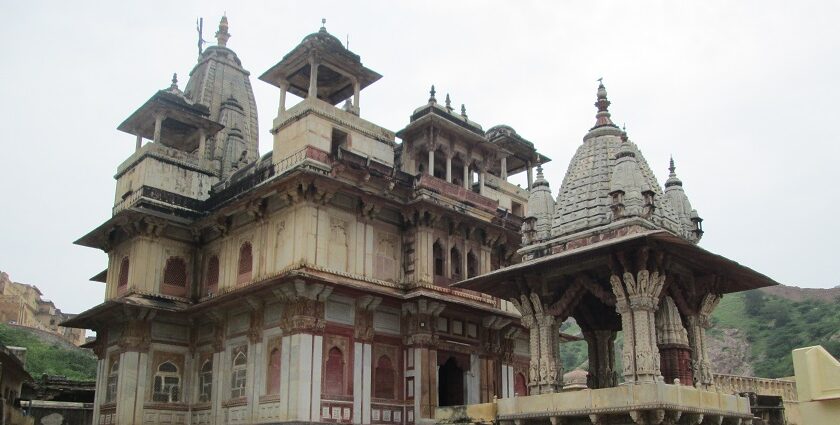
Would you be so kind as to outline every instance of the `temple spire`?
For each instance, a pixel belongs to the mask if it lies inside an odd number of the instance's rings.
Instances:
[[[675,165],[674,160],[672,155],[670,158],[669,172],[669,176],[674,177],[676,177],[675,170]]]
[[[435,87],[436,86],[432,85],[430,90],[430,94],[429,103],[436,103],[436,99],[435,96],[436,92]]]
[[[225,47],[227,42],[231,36],[228,31],[229,27],[227,18],[224,14],[220,21],[219,28],[215,35],[217,40],[217,45],[220,46]]]

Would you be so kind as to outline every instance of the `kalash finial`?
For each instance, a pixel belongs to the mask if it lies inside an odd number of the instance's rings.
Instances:
[[[227,42],[231,36],[228,31],[229,27],[228,22],[226,15],[222,15],[224,16],[221,18],[218,30],[215,35],[217,40],[217,46],[225,47]]]
[[[327,19],[323,18],[321,20],[322,25],[319,31],[326,32],[325,23],[326,25],[326,20]]]
[[[604,126],[611,126],[616,127],[610,118],[611,115],[608,110],[610,102],[607,98],[607,92],[603,83],[603,77],[598,79],[599,84],[597,92],[597,100],[595,105],[598,109],[598,113],[596,115],[596,124],[593,128]]]
[[[448,112],[452,113],[450,112],[454,109],[451,107],[451,103],[450,96],[447,92],[445,100],[445,106]]]
[[[466,120],[468,117],[466,113],[466,109],[464,104],[462,104],[461,107],[461,116]]]
[[[435,87],[436,86],[432,85],[430,90],[430,94],[429,103],[436,103],[436,102],[435,93],[436,95]]]
[[[173,73],[173,75],[171,81],[170,89],[173,90],[178,90],[178,86],[177,73]]]
[[[676,176],[675,171],[675,163],[672,155],[671,154],[670,160],[670,164],[669,168],[670,176]]]

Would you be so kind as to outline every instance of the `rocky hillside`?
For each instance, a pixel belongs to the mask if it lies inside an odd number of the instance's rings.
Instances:
[[[90,350],[79,348],[72,345],[51,334],[20,326],[11,326],[4,324],[0,324],[0,343],[7,346],[17,346],[27,348],[25,368],[36,380],[43,374],[64,376],[73,380],[91,380],[95,378],[97,359]]]
[[[777,378],[793,375],[791,351],[796,348],[814,345],[822,345],[836,357],[840,356],[840,288],[819,289],[779,286],[725,296],[713,315],[713,328],[709,331],[710,343],[709,353],[717,372]]]

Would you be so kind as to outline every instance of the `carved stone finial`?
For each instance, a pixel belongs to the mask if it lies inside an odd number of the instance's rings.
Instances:
[[[223,17],[221,18],[218,30],[215,35],[217,39],[217,45],[224,47],[229,39],[231,35],[228,31],[229,27],[227,17],[223,15]]]
[[[436,86],[432,85],[430,91],[430,95],[429,102],[432,103],[436,103],[436,99],[435,96],[436,92],[435,87]]]
[[[465,119],[467,119],[466,109],[464,104],[462,104],[461,107],[461,116]]]
[[[178,88],[178,86],[177,73],[173,73],[172,79],[171,82],[170,89],[174,89],[177,90]]]
[[[669,176],[675,177],[675,165],[674,160],[672,155],[670,158],[669,174],[670,172]]]
[[[321,19],[322,26],[320,27],[320,31],[322,31],[326,32],[325,23],[326,25],[326,19],[324,18]]]
[[[451,103],[450,96],[447,92],[445,100],[445,106],[448,112],[450,112],[454,109],[451,107]]]
[[[596,124],[594,128],[605,126],[618,127],[611,121],[608,109],[610,102],[607,97],[607,92],[602,82],[603,78],[598,79],[599,84],[597,92],[597,100],[595,105],[598,109],[598,113],[596,115]]]

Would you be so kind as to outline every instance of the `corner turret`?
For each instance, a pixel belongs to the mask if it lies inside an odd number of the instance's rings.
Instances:
[[[689,200],[683,189],[683,182],[676,176],[675,169],[676,169],[673,157],[671,157],[669,168],[669,177],[665,183],[664,196],[678,216],[682,229],[682,236],[694,243],[698,243],[703,234],[702,225],[702,220],[695,209],[693,209]]]

